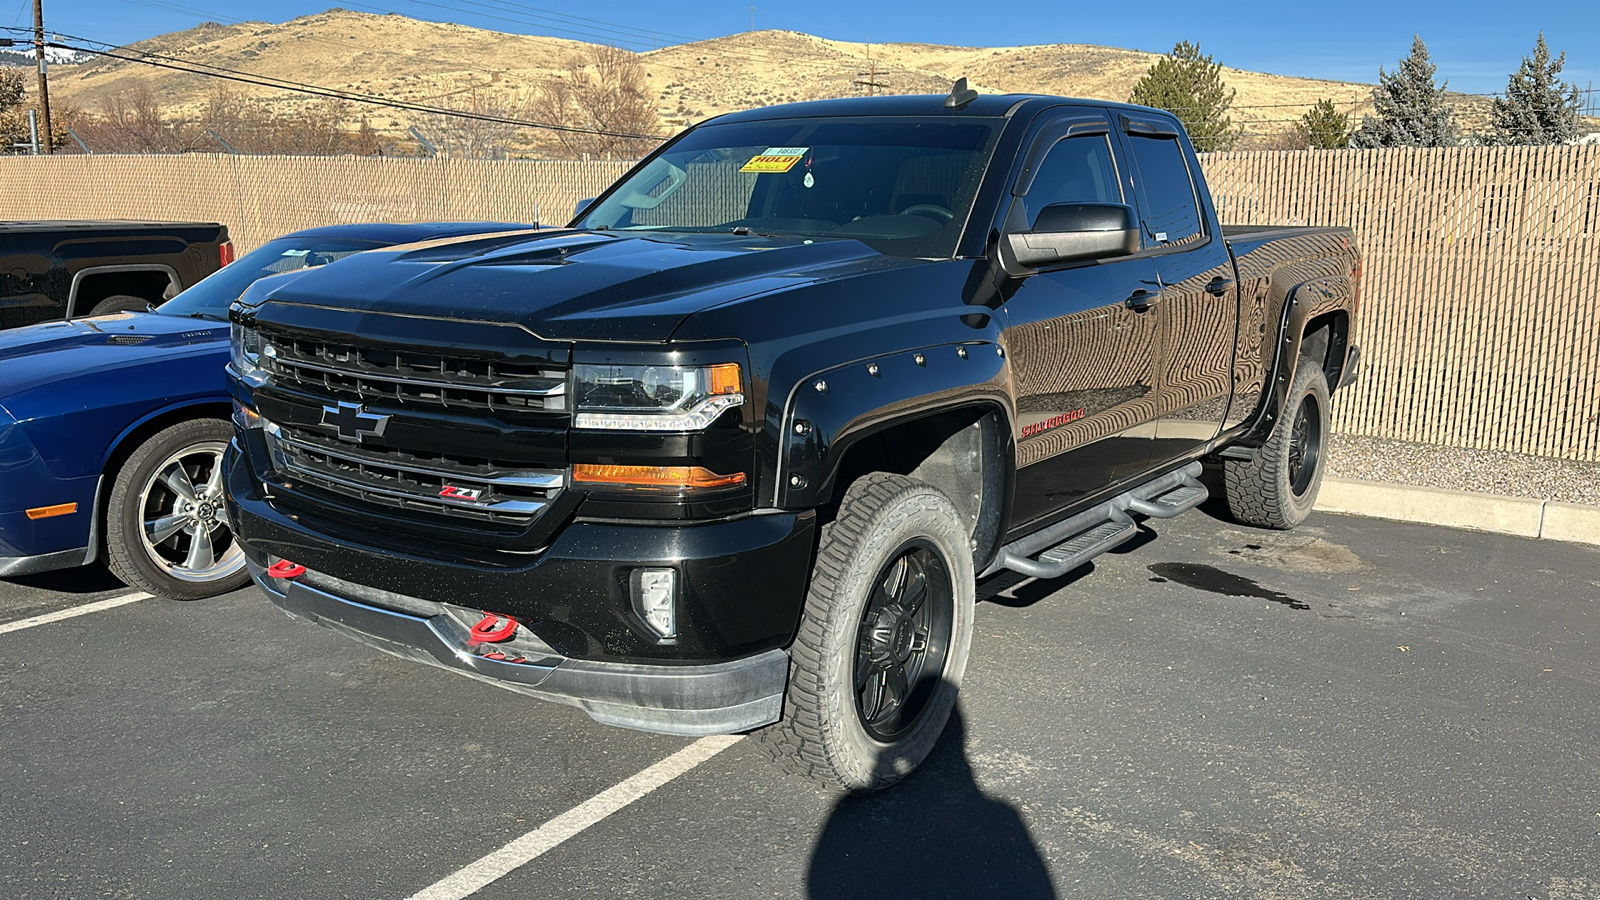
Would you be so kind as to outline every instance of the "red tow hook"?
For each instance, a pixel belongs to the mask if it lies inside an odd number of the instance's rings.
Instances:
[[[288,579],[297,577],[307,572],[306,567],[294,563],[288,560],[280,560],[268,568],[266,572],[269,577]]]
[[[485,643],[497,643],[505,641],[513,637],[518,627],[518,621],[511,617],[485,613],[484,618],[470,628],[470,636],[472,644]]]

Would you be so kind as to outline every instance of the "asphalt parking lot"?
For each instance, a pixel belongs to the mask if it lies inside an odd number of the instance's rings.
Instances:
[[[925,768],[886,795],[840,799],[775,772],[748,741],[700,742],[603,728],[580,713],[373,652],[323,629],[291,622],[251,589],[188,605],[148,599],[18,629],[23,620],[129,593],[99,568],[0,582],[0,895],[19,897],[455,897],[492,878],[474,897],[1527,897],[1560,900],[1600,895],[1600,548],[1321,514],[1295,533],[1264,533],[1191,512],[1069,578],[1043,584],[1004,576],[981,584],[976,638],[958,717]]]

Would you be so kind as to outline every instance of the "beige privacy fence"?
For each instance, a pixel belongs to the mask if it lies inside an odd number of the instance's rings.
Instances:
[[[491,161],[366,157],[288,157],[188,154],[184,155],[0,156],[0,220],[102,218],[211,221],[226,223],[241,254],[283,233],[304,228],[341,223],[481,220],[564,224],[572,218],[577,200],[594,196],[631,167],[632,161]]]
[[[1357,338],[1365,353],[1362,380],[1335,403],[1336,427],[1345,433],[1588,460],[1600,457],[1600,146],[1574,147],[1228,153],[1205,157],[1205,170],[1225,223],[1349,224],[1364,250],[1365,278]],[[51,218],[199,219],[226,222],[242,251],[298,227],[361,221],[481,220],[566,222],[577,200],[594,195],[628,168],[628,162],[486,161],[197,155],[0,157],[0,220]]]
[[[1204,167],[1224,222],[1352,226],[1364,253],[1364,276],[1356,339],[1365,354],[1361,381],[1334,402],[1336,428],[1342,432],[1477,449],[1502,450],[1590,461],[1600,460],[1600,146],[1560,147],[1356,150],[1209,154]]]

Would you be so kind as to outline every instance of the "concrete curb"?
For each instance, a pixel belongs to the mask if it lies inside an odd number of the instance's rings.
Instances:
[[[1552,501],[1331,477],[1323,480],[1316,508],[1322,511],[1429,524],[1537,538],[1600,545],[1600,507]]]

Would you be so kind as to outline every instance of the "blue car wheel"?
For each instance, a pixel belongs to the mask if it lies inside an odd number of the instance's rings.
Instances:
[[[131,455],[116,477],[107,508],[107,555],[109,567],[129,585],[163,597],[182,600],[200,599],[240,587],[248,579],[244,556],[227,520],[223,491],[222,458],[232,434],[231,424],[214,419],[198,419],[173,425],[152,436]]]

